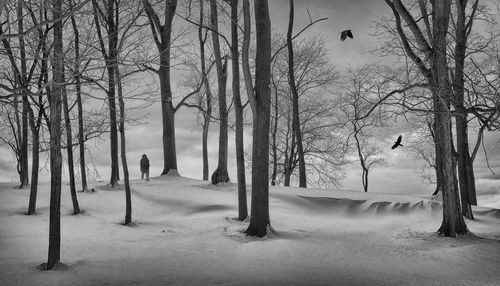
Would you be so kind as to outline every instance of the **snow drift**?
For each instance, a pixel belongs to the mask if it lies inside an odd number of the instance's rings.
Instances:
[[[40,271],[35,267],[46,260],[48,243],[48,219],[49,187],[47,183],[40,187],[37,214],[33,216],[24,215],[28,200],[28,190],[17,190],[13,184],[0,183],[0,285],[243,285],[391,285],[497,285],[500,278],[500,210],[478,207],[474,209],[476,221],[466,221],[473,234],[456,238],[444,238],[435,233],[441,222],[441,203],[428,198],[349,191],[274,187],[270,191],[270,214],[274,232],[261,239],[247,237],[242,232],[249,223],[237,221],[237,186],[231,183],[214,186],[207,182],[174,176],[165,176],[148,181],[132,181],[132,227],[124,226],[125,195],[122,189],[109,190],[104,183],[95,185],[96,193],[78,194],[83,215],[72,216],[70,195],[67,186],[63,186],[62,209],[62,244],[61,261],[64,267],[54,271]]]

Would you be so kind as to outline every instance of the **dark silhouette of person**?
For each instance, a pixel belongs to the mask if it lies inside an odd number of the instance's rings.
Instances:
[[[149,168],[150,166],[149,161],[146,155],[147,154],[143,154],[141,159],[140,162],[141,176],[141,180],[144,179],[144,175],[146,175],[146,181],[149,181]]]

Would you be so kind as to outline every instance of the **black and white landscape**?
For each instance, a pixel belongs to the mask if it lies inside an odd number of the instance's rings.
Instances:
[[[0,0],[0,232],[0,285],[498,285],[500,278],[500,52],[500,6],[496,0],[359,0],[353,1],[258,0]]]

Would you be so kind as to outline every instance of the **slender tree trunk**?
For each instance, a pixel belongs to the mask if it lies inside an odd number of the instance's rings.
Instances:
[[[27,214],[31,215],[35,214],[36,210],[37,189],[38,185],[39,153],[40,146],[39,133],[39,129],[41,116],[38,117],[38,125],[35,121],[34,116],[32,111],[30,110],[29,116],[30,120],[30,124],[32,135],[32,180],[30,189],[30,193],[28,210]]]
[[[74,47],[75,57],[74,74],[76,93],[76,98],[78,113],[78,134],[80,170],[82,188],[82,192],[88,192],[86,169],[85,156],[84,129],[83,114],[81,87],[80,62],[80,58],[79,33],[74,14],[71,14],[71,20],[74,36]],[[70,3],[73,5],[73,2]]]
[[[239,46],[238,33],[238,0],[231,0],[231,51],[232,73],[232,87],[234,103],[236,124],[236,133],[235,137],[237,166],[238,194],[238,217],[241,222],[248,217],[247,203],[245,169],[244,149],[243,110],[243,106],[241,101],[240,90],[239,51],[238,50]]]
[[[207,76],[206,62],[205,53],[205,40],[203,36],[204,8],[204,0],[199,0],[200,8],[200,16],[199,20],[198,35],[200,47],[200,52],[201,70],[203,78],[206,97],[206,109],[203,113],[204,121],[202,125],[202,145],[203,167],[203,180],[208,181],[209,177],[208,149],[208,137],[210,122],[212,114],[212,95],[210,87]]]
[[[22,129],[17,131],[21,134],[20,164],[21,174],[21,183],[20,188],[23,189],[27,188],[29,185],[29,178],[28,155],[28,134],[29,130],[28,123],[28,114],[29,104],[27,92],[27,65],[24,36],[21,35],[19,38],[19,44],[21,68],[21,82],[20,82],[22,94]],[[22,0],[18,0],[17,6],[17,10],[18,28],[19,33],[24,33],[23,9],[23,5],[24,5]]]
[[[452,139],[449,107],[450,85],[448,79],[448,71],[446,55],[446,39],[450,14],[451,0],[433,1],[433,49],[432,70],[435,80],[431,85],[434,102],[434,108],[436,127],[436,141],[442,155],[441,164],[442,171],[443,219],[439,232],[445,235],[454,237],[458,234],[464,234],[468,232],[466,225],[461,212],[460,202],[457,189],[455,188],[454,173],[452,159],[451,141]]]
[[[53,5],[52,7],[54,23],[53,25],[54,35],[53,48],[54,52],[53,57],[53,83],[52,92],[49,97],[50,103],[50,160],[51,182],[50,208],[49,229],[49,243],[48,258],[46,268],[49,270],[53,268],[56,262],[60,261],[60,209],[61,187],[62,162],[61,153],[61,102],[63,79],[63,53],[62,12],[62,0],[52,0]]]
[[[253,141],[252,164],[252,191],[251,214],[250,223],[246,231],[246,235],[262,237],[266,235],[271,226],[269,214],[269,135],[270,120],[269,118],[270,112],[270,73],[271,51],[271,24],[269,16],[268,4],[267,0],[255,0],[254,4],[256,29],[256,62],[255,85],[255,101],[256,105],[255,116],[253,122]]]
[[[271,143],[273,162],[272,172],[271,179],[271,186],[275,186],[276,184],[278,159],[277,156],[277,140],[278,118],[278,88],[274,80],[272,74],[271,76],[271,80],[273,84],[274,92],[274,99],[273,112],[274,116],[272,116],[273,122],[273,123],[271,127]]]
[[[300,122],[299,111],[297,87],[296,88],[294,69],[294,60],[293,49],[292,36],[294,16],[294,4],[293,0],[289,0],[290,9],[289,16],[289,21],[287,35],[288,61],[288,73],[289,83],[292,95],[293,115],[292,123],[294,127],[294,136],[296,137],[297,149],[297,153],[299,161],[299,187],[307,188],[304,154],[302,140],[302,134],[300,126]]]
[[[116,77],[115,80],[117,84],[118,90],[118,97],[120,112],[119,111],[120,116],[119,129],[120,135],[121,157],[124,178],[124,182],[126,199],[126,204],[125,219],[124,224],[127,225],[131,224],[132,220],[132,214],[131,193],[129,181],[129,174],[127,162],[126,151],[126,138],[124,124],[125,126],[125,105],[123,97],[122,85],[121,80],[121,76],[117,65],[115,69],[115,73]]]
[[[243,16],[244,20],[243,31],[242,54],[242,71],[245,85],[245,89],[251,108],[253,117],[256,117],[256,105],[254,95],[253,81],[250,68],[249,59],[249,51],[251,27],[250,5],[248,0],[243,0]]]
[[[288,187],[290,184],[291,176],[293,172],[294,167],[293,166],[293,161],[295,158],[295,145],[296,147],[295,141],[296,137],[295,136],[294,127],[292,123],[292,127],[291,136],[289,136],[290,134],[289,121],[290,123],[290,115],[288,112],[287,125],[288,126],[287,133],[287,147],[288,145],[288,138],[292,139],[291,140],[290,149],[290,153],[285,153],[287,154],[285,159],[284,186]],[[288,146],[287,149],[288,151]]]
[[[456,118],[457,151],[459,156],[458,161],[458,169],[460,193],[463,215],[469,219],[473,219],[471,208],[471,204],[477,204],[474,178],[472,162],[470,156],[468,143],[467,124],[467,113],[464,107],[464,65],[466,54],[467,41],[466,16],[465,12],[468,0],[456,0],[457,16],[456,24],[455,49],[455,53],[454,57],[455,63],[455,67],[453,87],[455,97],[454,100],[456,110],[459,112]]]
[[[72,132],[71,123],[69,115],[69,110],[67,94],[65,86],[63,87],[62,94],[62,102],[64,110],[64,115],[66,134],[67,155],[68,165],[69,180],[70,186],[70,191],[72,200],[73,208],[73,214],[75,215],[80,213],[80,210],[77,198],[76,191],[74,169],[73,151],[72,144]],[[63,83],[64,81],[64,69],[63,71]]]
[[[227,56],[224,56],[224,63],[222,60],[218,31],[218,16],[216,0],[210,0],[210,5],[211,11],[210,15],[212,32],[212,39],[218,79],[218,92],[219,114],[220,121],[219,130],[219,142],[218,165],[211,177],[212,184],[216,184],[229,181],[229,176],[227,170],[228,139],[228,116],[226,100],[227,65]]]

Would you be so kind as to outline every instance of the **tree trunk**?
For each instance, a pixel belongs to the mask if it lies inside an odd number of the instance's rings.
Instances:
[[[206,109],[203,113],[204,121],[202,125],[202,145],[203,167],[203,180],[208,181],[209,175],[208,150],[208,137],[210,122],[212,114],[212,95],[209,84],[207,76],[205,52],[205,40],[203,39],[204,5],[204,0],[199,0],[200,8],[200,16],[199,21],[200,25],[198,28],[198,35],[200,47],[200,52],[201,70],[203,78],[206,97]]]
[[[273,112],[274,116],[272,116],[273,121],[273,125],[271,127],[271,143],[273,162],[271,180],[271,186],[275,186],[276,184],[278,159],[277,156],[277,140],[278,118],[278,88],[276,84],[275,83],[273,76],[271,74],[271,80],[273,84],[274,92],[274,99]]]
[[[121,157],[124,179],[124,183],[126,199],[126,206],[125,219],[124,224],[127,225],[131,224],[132,207],[131,200],[131,193],[129,181],[129,174],[127,162],[126,151],[126,144],[125,127],[124,129],[125,121],[125,103],[124,103],[120,72],[119,72],[118,65],[115,69],[115,73],[116,77],[115,80],[117,84],[118,90],[118,97],[120,112],[119,111],[120,117],[119,129],[120,135]]]
[[[210,5],[211,11],[210,15],[212,32],[212,39],[218,79],[218,92],[219,114],[220,121],[219,130],[219,142],[218,165],[211,177],[212,184],[215,185],[222,182],[226,182],[230,181],[227,169],[228,139],[228,116],[226,100],[227,65],[227,56],[224,56],[224,64],[222,61],[218,31],[218,17],[216,0],[210,0]]]
[[[470,157],[468,142],[468,138],[467,113],[464,107],[464,65],[466,54],[467,40],[466,17],[465,12],[467,4],[467,0],[456,0],[457,16],[456,24],[455,53],[454,57],[455,63],[455,68],[453,84],[455,109],[459,112],[456,118],[457,151],[459,156],[458,161],[458,170],[461,200],[462,204],[462,210],[465,217],[473,219],[472,211],[469,211],[472,203],[477,204],[475,187],[475,183],[472,164]]]
[[[446,42],[450,12],[451,0],[444,0],[433,2],[433,46],[432,69],[434,81],[431,86],[433,96],[436,127],[436,140],[441,156],[443,206],[443,221],[439,231],[446,236],[454,237],[458,234],[464,234],[468,232],[466,225],[461,212],[460,202],[457,190],[455,187],[451,142],[452,138],[451,129],[451,119],[449,109],[449,104],[450,88],[447,71]]]
[[[28,210],[27,214],[31,215],[35,214],[36,210],[37,189],[38,185],[39,153],[40,140],[39,137],[39,129],[41,116],[39,114],[38,121],[38,125],[35,121],[34,116],[31,109],[29,115],[30,121],[30,125],[32,133],[32,180],[30,189],[30,193]]]
[[[246,231],[246,235],[262,237],[265,236],[270,228],[269,207],[269,158],[270,94],[270,73],[271,51],[271,26],[267,0],[255,0],[254,4],[256,29],[256,58],[255,91],[256,115],[253,120],[253,141],[252,164],[252,191],[251,214],[250,223]]]
[[[21,68],[21,81],[20,79],[22,102],[22,129],[17,131],[21,133],[20,168],[20,175],[21,183],[20,188],[25,190],[29,185],[29,178],[28,155],[28,134],[29,130],[28,123],[28,114],[29,104],[27,90],[27,65],[24,36],[22,34],[19,38],[19,44]],[[22,0],[18,0],[17,7],[18,30],[21,34],[24,32],[23,9],[24,4]]]
[[[73,214],[75,215],[80,213],[80,210],[77,198],[76,191],[74,171],[73,149],[72,146],[72,132],[71,123],[69,115],[69,111],[67,94],[65,86],[63,87],[62,94],[62,102],[64,110],[64,115],[66,134],[67,155],[68,165],[69,180],[70,186],[70,191],[72,200],[73,208]],[[64,81],[64,69],[63,71],[63,83]]]
[[[162,112],[162,121],[163,135],[162,142],[163,146],[164,166],[162,175],[168,174],[169,170],[177,170],[176,148],[175,137],[175,111],[172,102],[172,96],[170,78],[171,35],[172,27],[172,23],[177,6],[177,0],[165,0],[165,11],[164,15],[165,19],[163,27],[161,25],[158,17],[148,0],[143,0],[143,4],[148,18],[157,47],[160,59],[160,66],[158,71],[158,75],[160,80],[160,88]]]
[[[296,88],[294,69],[294,58],[293,51],[292,36],[294,16],[294,4],[293,0],[289,0],[290,9],[289,16],[289,21],[287,35],[288,59],[288,68],[289,83],[292,95],[293,113],[293,118],[292,123],[294,127],[294,136],[296,137],[297,149],[297,153],[299,161],[299,187],[307,188],[305,164],[302,140],[302,134],[300,126],[300,122],[299,111],[297,87]]]
[[[79,33],[74,14],[71,14],[71,20],[74,36],[74,47],[75,57],[74,74],[76,93],[76,97],[78,113],[78,134],[80,170],[82,188],[82,192],[88,192],[85,157],[84,129],[83,116],[83,111],[81,89],[80,61]],[[70,3],[73,5],[73,2]]]
[[[113,187],[120,179],[120,175],[118,161],[118,134],[116,118],[116,102],[115,98],[116,94],[115,85],[116,87],[115,78],[115,71],[118,60],[118,53],[117,49],[118,43],[118,30],[117,23],[115,23],[114,2],[113,0],[108,0],[107,11],[108,39],[109,37],[108,46],[109,57],[107,63],[106,61],[108,76],[108,98],[110,125],[110,133],[109,133],[111,145],[111,177],[109,182]]]
[[[110,121],[110,144],[111,166],[111,175],[109,185],[114,186],[119,179],[118,147],[118,143],[116,111],[114,72],[115,67],[117,64],[117,58],[118,54],[117,50],[118,38],[118,34],[117,23],[115,23],[115,15],[114,10],[115,0],[106,0],[105,5],[105,18],[106,30],[108,38],[108,51],[106,52],[102,35],[100,31],[99,19],[100,9],[97,0],[92,0],[94,11],[94,20],[96,24],[98,33],[101,51],[107,67],[108,85],[107,95]]]
[[[50,106],[50,160],[51,182],[50,208],[49,229],[49,243],[48,258],[46,268],[49,270],[53,268],[56,262],[60,261],[60,209],[61,187],[62,164],[61,153],[61,100],[63,80],[63,43],[62,18],[62,0],[53,0],[53,16],[54,22],[53,26],[54,34],[53,48],[54,52],[53,61],[53,83],[52,92],[49,98]]]
[[[239,213],[238,217],[241,222],[248,217],[247,202],[246,189],[245,166],[244,152],[243,107],[240,95],[240,87],[239,54],[238,50],[239,46],[238,35],[238,0],[231,0],[231,51],[232,73],[232,87],[234,103],[236,124],[236,133],[235,137],[237,166],[238,194],[238,207]]]

